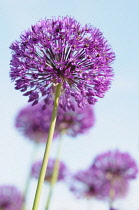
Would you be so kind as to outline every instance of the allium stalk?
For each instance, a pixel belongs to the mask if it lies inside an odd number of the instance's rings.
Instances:
[[[52,112],[52,116],[51,120],[50,127],[47,140],[46,145],[45,151],[44,155],[41,169],[39,178],[38,182],[35,196],[32,210],[37,210],[39,205],[40,195],[41,195],[42,187],[44,180],[47,166],[49,157],[50,149],[51,145],[54,132],[55,125],[56,121],[57,111],[60,94],[61,88],[61,83],[59,83],[56,88],[55,98],[54,103],[53,111]]]
[[[113,206],[113,205],[115,198],[116,194],[115,185],[114,187],[115,183],[112,182],[114,181],[110,181],[110,184],[111,186],[109,190],[109,206],[110,210]],[[127,189],[127,188],[126,187],[126,189]]]
[[[25,210],[26,209],[25,206],[28,192],[30,184],[31,178],[31,168],[30,170],[26,180],[24,192],[23,194],[24,200],[22,208],[22,210]],[[34,145],[33,150],[31,156],[31,162],[30,160],[31,164],[32,165],[33,160],[34,162],[34,157],[35,157],[38,144],[36,143],[34,143],[33,147]]]
[[[60,161],[60,154],[63,137],[62,139],[62,133],[64,132],[61,132],[61,133],[58,144],[57,152],[54,165],[52,176],[51,180],[50,185],[49,191],[47,199],[46,206],[45,210],[48,210],[49,208],[52,195],[55,183],[57,182],[58,175],[59,171]]]

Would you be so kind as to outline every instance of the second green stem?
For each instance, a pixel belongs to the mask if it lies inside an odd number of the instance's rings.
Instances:
[[[57,182],[59,172],[60,160],[60,153],[61,149],[62,139],[63,132],[61,132],[60,138],[58,144],[57,152],[55,160],[54,165],[52,176],[49,190],[47,201],[45,210],[48,210],[49,208],[52,195],[55,183]]]

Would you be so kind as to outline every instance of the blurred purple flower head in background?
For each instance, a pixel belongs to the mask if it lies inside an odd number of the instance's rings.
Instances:
[[[21,109],[17,115],[15,122],[16,127],[23,135],[36,142],[42,142],[42,143],[46,142],[47,136],[48,134],[51,117],[52,110],[52,106],[48,105],[46,109],[42,111],[42,106],[43,102],[40,102],[35,106],[28,105]],[[75,111],[72,111],[68,110],[65,112],[62,108],[58,107],[58,113],[54,137],[55,137],[61,133],[62,131],[68,135],[74,137],[80,134],[87,132],[90,128],[94,126],[95,122],[95,118],[94,113],[92,106],[88,105],[83,109],[78,108],[76,104],[75,106]]]
[[[71,111],[69,110],[65,112],[62,108],[59,108],[58,110],[58,114],[56,123],[55,132],[58,133],[64,132],[68,135],[74,137],[78,135],[78,134],[82,134],[87,132],[90,128],[94,126],[95,122],[94,110],[93,110],[92,106],[88,105],[83,109],[78,108],[77,104],[76,106],[75,104],[75,111]]]
[[[65,164],[61,161],[60,160],[59,169],[57,181],[61,181],[65,179],[69,174],[69,172]],[[45,181],[50,182],[51,182],[52,175],[55,161],[55,159],[50,158],[48,162],[47,171],[45,177]],[[41,169],[42,161],[36,161],[32,166],[32,177],[33,177],[37,179],[39,178],[40,171]]]
[[[42,142],[42,143],[46,142],[50,124],[52,108],[51,110],[50,106],[47,110],[43,111],[42,108],[42,103],[41,103],[34,106],[28,105],[24,107],[24,108],[20,110],[16,118],[15,123],[16,128],[25,136],[32,140],[36,142]]]
[[[47,104],[52,103],[53,99],[53,94],[55,91],[55,87],[58,83],[62,83],[62,87],[60,99],[60,106],[66,109],[74,110],[73,101],[76,101],[79,107],[83,107],[87,104],[94,104],[97,100],[98,97],[104,97],[104,94],[110,87],[113,76],[113,71],[111,65],[115,58],[115,55],[100,30],[90,25],[86,25],[83,27],[73,18],[67,16],[65,17],[61,17],[41,20],[34,25],[29,29],[21,34],[20,40],[12,43],[10,47],[12,51],[12,58],[10,63],[11,69],[10,74],[12,81],[15,81],[15,89],[19,89],[25,96],[29,96],[29,102],[33,102],[33,105],[37,104],[41,97],[45,99],[43,108],[45,109]]]
[[[1,185],[0,188],[0,209],[3,210],[22,210],[23,198],[21,194],[16,188],[16,187],[8,185]]]
[[[73,175],[71,179],[70,190],[74,193],[77,198],[83,198],[90,199],[94,198],[101,199],[100,194],[101,187],[100,182],[97,178],[95,173],[94,170],[90,169],[86,169],[88,170],[83,170],[79,171],[75,174]]]
[[[101,154],[96,157],[93,164],[92,164],[91,168],[96,171],[97,177],[102,182],[101,191],[102,196],[109,198],[112,200],[114,200],[119,197],[123,197],[127,194],[129,185],[129,181],[136,178],[138,172],[138,168],[135,161],[134,160],[130,155],[129,153],[124,153],[117,150],[113,151],[109,151]]]

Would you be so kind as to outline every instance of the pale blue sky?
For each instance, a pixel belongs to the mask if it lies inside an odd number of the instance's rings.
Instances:
[[[32,148],[32,144],[25,139],[18,133],[14,127],[14,118],[20,108],[27,104],[28,97],[22,97],[22,93],[14,89],[14,84],[10,83],[9,73],[10,51],[9,46],[14,40],[19,39],[20,33],[30,27],[31,24],[35,24],[39,19],[47,17],[68,15],[73,17],[83,24],[89,23],[99,28],[112,46],[116,54],[116,60],[113,66],[115,73],[115,78],[109,91],[104,98],[99,100],[95,107],[96,117],[96,124],[89,134],[81,136],[75,139],[66,138],[63,147],[62,158],[67,164],[72,171],[86,167],[98,153],[111,149],[119,148],[122,151],[128,151],[136,160],[139,165],[139,75],[139,20],[139,0],[96,0],[79,0],[70,1],[58,0],[26,0],[22,1],[18,0],[2,0],[1,5],[0,19],[1,37],[0,66],[2,74],[0,81],[0,86],[1,98],[0,103],[1,113],[0,117],[1,129],[0,135],[1,139],[0,146],[0,184],[8,183],[15,184],[22,190],[24,185],[25,179],[29,164],[29,159]],[[81,210],[85,209],[85,205],[84,201],[78,202],[74,198],[63,186],[63,193],[60,187],[56,191],[60,190],[59,194],[55,194],[55,203],[52,207],[53,210]],[[120,206],[119,210],[135,210],[139,209],[139,180],[133,182],[128,199],[119,202],[116,206]],[[97,202],[93,204],[96,209],[107,210],[106,204]],[[38,150],[38,157],[42,156],[43,146]],[[54,155],[55,145],[52,149],[52,155]],[[70,201],[70,206],[65,204]],[[32,188],[35,189],[34,182]]]

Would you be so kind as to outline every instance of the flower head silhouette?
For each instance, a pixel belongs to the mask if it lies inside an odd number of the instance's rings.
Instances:
[[[45,109],[48,103],[52,103],[56,85],[62,82],[62,86],[60,98],[60,106],[66,109],[66,108],[74,110],[74,106],[73,101],[76,101],[79,107],[83,107],[87,104],[94,104],[99,97],[103,97],[105,92],[109,89],[113,75],[113,71],[111,65],[115,58],[115,55],[100,30],[90,25],[81,26],[80,23],[73,18],[67,16],[65,17],[61,17],[41,20],[34,25],[29,29],[21,34],[20,41],[16,41],[11,44],[10,48],[12,51],[11,68],[10,75],[13,81],[15,81],[15,89],[19,89],[25,96],[29,95],[29,102],[33,102],[33,105],[38,103],[39,99],[43,97],[44,99],[44,104],[43,108]]]
[[[95,198],[100,199],[102,198],[100,194],[101,188],[101,184],[100,180],[98,180],[96,175],[95,170],[93,170],[89,168],[90,169],[82,170],[81,170],[75,173],[71,178],[70,190],[74,193],[77,198],[82,198],[91,199]]]
[[[0,209],[5,210],[22,210],[23,198],[23,197],[20,192],[16,189],[16,187],[9,185],[1,185],[0,188]]]
[[[123,152],[118,151],[120,150],[114,150],[116,151],[111,151],[105,152],[97,156],[94,161],[91,168],[95,170],[97,172],[97,176],[101,181],[102,182],[101,191],[102,196],[109,198],[109,196],[111,200],[115,200],[116,198],[125,196],[126,195],[128,191],[129,181],[136,178],[138,172],[138,168],[136,163],[129,153]]]
[[[48,133],[51,117],[52,110],[52,106],[48,104],[46,110],[42,110],[43,103],[41,100],[37,105],[32,107],[31,105],[28,105],[22,108],[18,113],[15,120],[15,125],[17,129],[18,130],[25,136],[31,140],[32,140],[38,143],[45,143],[48,135]],[[70,110],[64,111],[60,106],[58,109],[58,113],[55,130],[54,137],[58,136],[62,132],[64,131],[67,135],[74,137],[80,134],[86,133],[90,128],[94,126],[95,122],[94,110],[93,110],[92,106],[88,105],[83,109],[78,108],[78,107],[75,103],[75,111]]]
[[[69,173],[69,172],[64,162],[60,161],[59,166],[59,171],[57,181],[60,181],[66,178],[66,177]],[[50,182],[51,182],[52,175],[55,161],[54,159],[50,158],[48,162],[48,166],[47,171],[45,177],[45,181]],[[32,168],[32,177],[36,178],[38,179],[42,163],[42,161],[35,161],[37,162],[33,163]]]

